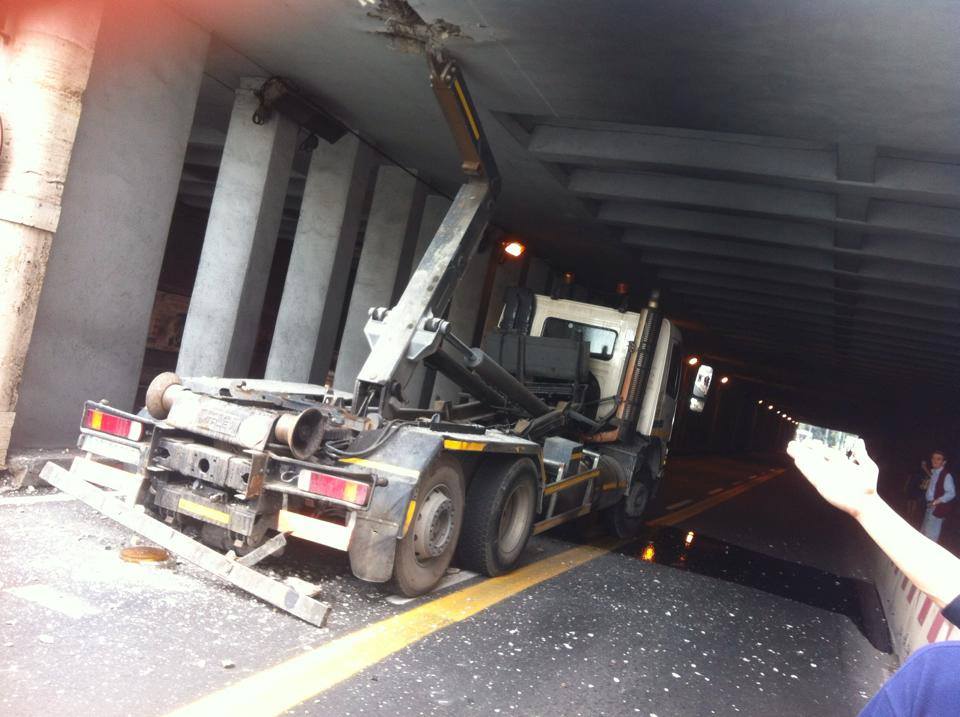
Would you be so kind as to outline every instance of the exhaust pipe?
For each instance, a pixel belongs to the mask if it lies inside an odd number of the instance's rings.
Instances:
[[[239,404],[192,392],[182,384],[180,377],[171,372],[165,372],[154,378],[147,390],[146,407],[149,414],[175,428],[189,431],[247,449],[265,450],[269,442],[278,442],[287,446],[294,457],[303,460],[310,458],[321,446],[324,436],[325,423],[323,413],[318,408],[308,408],[300,413],[284,412]]]

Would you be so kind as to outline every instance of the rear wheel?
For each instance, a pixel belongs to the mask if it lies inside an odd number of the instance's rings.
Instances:
[[[480,466],[471,484],[467,499],[467,508],[458,553],[462,567],[493,577],[508,572],[517,564],[531,535],[536,507],[538,474],[535,464],[530,459],[521,459],[508,464],[498,461]]]
[[[397,545],[393,577],[394,586],[403,596],[414,597],[424,594],[434,587],[444,575],[455,551],[463,522],[464,510],[464,478],[458,461],[445,454],[433,463],[429,473],[420,483],[414,516],[406,534]]]

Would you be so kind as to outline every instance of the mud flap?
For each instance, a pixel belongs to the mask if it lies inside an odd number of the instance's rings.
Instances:
[[[350,567],[355,576],[365,581],[382,583],[388,581],[392,577],[397,543],[397,527],[377,520],[369,520],[358,516],[349,548]]]
[[[84,479],[53,463],[47,463],[41,472],[41,477],[56,488],[77,498],[99,512],[127,528],[144,536],[158,545],[266,602],[318,627],[323,627],[330,610],[329,605],[302,594],[286,584],[268,577],[190,538],[162,522],[147,515],[137,506],[130,506]]]

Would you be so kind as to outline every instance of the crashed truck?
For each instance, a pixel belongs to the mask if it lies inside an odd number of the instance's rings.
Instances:
[[[431,84],[456,141],[466,179],[396,306],[372,308],[364,331],[372,348],[350,395],[320,386],[269,381],[157,376],[148,387],[145,410],[133,415],[103,402],[85,403],[78,444],[88,457],[76,459],[69,471],[49,463],[42,474],[48,481],[165,548],[273,604],[315,624],[323,624],[329,606],[253,568],[260,559],[281,550],[290,536],[347,552],[353,575],[415,597],[433,589],[455,559],[460,567],[494,577],[515,568],[531,535],[598,511],[614,534],[625,538],[639,530],[644,510],[660,484],[677,403],[682,344],[678,330],[661,314],[655,295],[640,313],[513,289],[508,294],[498,327],[474,348],[455,335],[443,317],[457,282],[488,225],[499,184],[498,172],[462,76],[454,62],[435,54],[429,58]],[[460,387],[461,398],[424,409],[409,406],[403,388],[421,364],[433,369]]]

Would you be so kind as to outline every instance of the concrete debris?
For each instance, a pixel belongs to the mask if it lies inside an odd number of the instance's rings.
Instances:
[[[221,666],[225,669],[231,669],[237,666],[236,665],[235,662],[229,659],[225,659],[221,661]]]
[[[428,24],[406,0],[379,0],[375,9],[368,12],[368,16],[383,21],[387,27],[376,32],[390,38],[393,49],[414,54],[421,54],[442,48],[445,41],[451,38],[473,39],[463,33],[461,27],[440,18]]]
[[[55,638],[49,635],[45,634],[38,635],[38,640],[43,643],[48,644],[52,644],[55,642]]]

